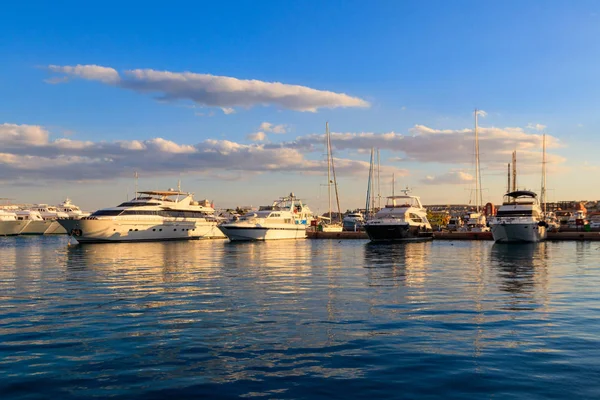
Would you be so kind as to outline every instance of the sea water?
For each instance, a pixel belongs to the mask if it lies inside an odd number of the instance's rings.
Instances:
[[[600,398],[600,246],[592,242],[550,242],[528,245],[496,245],[490,242],[441,242],[374,244],[361,240],[313,240],[230,243],[225,240],[68,246],[67,237],[0,237],[0,398],[116,398],[139,399],[227,398],[244,397],[296,399],[333,398]]]

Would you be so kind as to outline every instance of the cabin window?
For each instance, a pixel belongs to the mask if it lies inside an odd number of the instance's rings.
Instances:
[[[90,215],[91,217],[104,216],[117,216],[121,214],[122,212],[122,210],[99,210]]]
[[[408,215],[412,222],[418,223],[422,223],[423,222],[422,218],[419,215],[411,213]]]

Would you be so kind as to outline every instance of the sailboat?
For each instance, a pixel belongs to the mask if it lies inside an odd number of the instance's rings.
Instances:
[[[327,158],[327,164],[328,168],[327,173],[328,199],[328,217],[322,216],[318,217],[321,219],[320,225],[323,232],[341,232],[343,229],[343,225],[340,221],[334,222],[332,215],[332,186],[334,187],[337,207],[338,211],[338,216],[341,216],[337,184],[332,152],[331,139],[328,122],[326,122],[326,136]]]
[[[480,232],[486,232],[491,229],[487,226],[486,216],[481,212],[483,200],[482,202],[481,179],[479,157],[479,148],[478,125],[478,116],[481,110],[475,109],[475,126],[474,130],[475,136],[475,164],[476,178],[475,176],[476,186],[475,194],[476,200],[476,211],[468,215],[465,223],[462,229],[463,231]]]

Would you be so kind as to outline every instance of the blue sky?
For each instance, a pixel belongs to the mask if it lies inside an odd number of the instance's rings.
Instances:
[[[0,82],[0,196],[26,202],[56,202],[67,195],[87,209],[108,206],[132,194],[131,170],[140,171],[140,186],[157,189],[174,186],[180,178],[185,189],[214,200],[217,206],[258,205],[293,190],[321,212],[326,204],[323,135],[326,120],[330,123],[339,171],[342,209],[364,205],[369,147],[380,146],[382,158],[382,195],[388,195],[392,172],[398,186],[410,185],[425,203],[466,203],[473,185],[472,129],[474,108],[484,109],[487,115],[480,118],[484,200],[499,203],[505,187],[505,172],[511,150],[518,150],[519,186],[540,190],[541,132],[549,135],[549,200],[599,198],[593,182],[600,165],[596,158],[600,81],[597,77],[600,64],[600,4],[592,1],[455,1],[401,2],[397,1],[257,2],[185,2],[184,3],[112,2],[90,5],[75,2],[11,4],[2,6]],[[214,75],[216,87],[233,78],[236,84],[248,85],[243,94],[220,92],[207,98],[203,78],[194,74],[189,87],[179,82],[183,72]],[[264,89],[259,96],[249,79]],[[273,81],[286,85],[283,89],[272,86]],[[131,74],[135,70],[145,70],[144,76]]]

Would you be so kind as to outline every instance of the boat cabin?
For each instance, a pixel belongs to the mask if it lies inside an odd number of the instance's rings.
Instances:
[[[419,197],[415,196],[403,195],[398,196],[387,196],[387,203],[384,208],[407,208],[412,207],[421,209],[423,208],[421,203]]]

